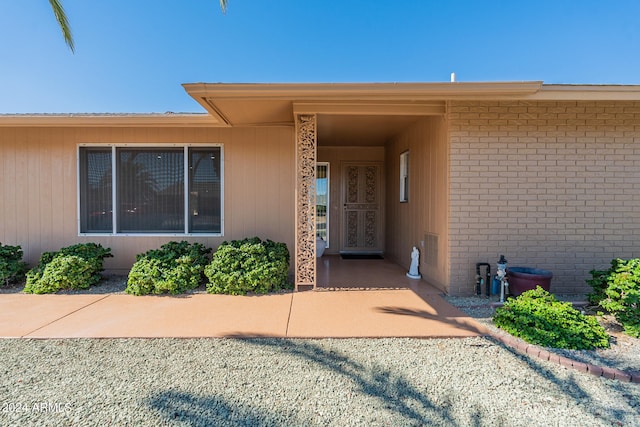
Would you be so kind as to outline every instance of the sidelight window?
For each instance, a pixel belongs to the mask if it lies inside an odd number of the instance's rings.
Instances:
[[[400,154],[400,202],[409,202],[409,151],[407,151]]]
[[[319,162],[316,166],[316,230],[317,236],[321,237],[326,243],[326,247],[329,247],[329,187],[329,163],[325,162]]]

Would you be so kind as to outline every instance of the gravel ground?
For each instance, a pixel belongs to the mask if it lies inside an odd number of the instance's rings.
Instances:
[[[119,275],[103,275],[102,280],[96,285],[92,286],[88,289],[80,290],[70,290],[58,291],[57,294],[125,294],[125,291],[127,283],[127,276]],[[25,286],[25,282],[24,281],[20,283],[13,283],[7,286],[0,287],[0,294],[15,293],[21,293]],[[206,292],[205,286],[204,285],[194,290],[190,291],[191,293],[202,292]]]
[[[640,371],[640,339],[636,339],[622,333],[622,327],[615,320],[614,316],[602,316],[597,319],[603,325],[610,336],[610,348],[585,351],[556,349],[548,348],[548,351],[586,363],[629,371]],[[496,333],[505,333],[493,325],[492,318],[494,311],[490,304],[498,301],[498,297],[445,297],[445,299]],[[560,300],[569,301],[586,301],[586,297],[580,298],[568,295],[556,295]]]
[[[451,339],[334,339],[315,340],[229,339],[117,339],[50,340],[0,339],[0,426],[80,425],[85,426],[225,425],[240,426],[276,425],[395,426],[415,425],[452,426],[640,426],[640,386],[579,372],[519,354],[489,338]],[[615,323],[608,318],[613,348],[589,352],[560,352],[583,361],[621,369],[640,368],[640,341],[622,335]],[[447,297],[450,302],[492,329],[490,299]],[[111,276],[98,287],[73,293],[123,293],[125,284],[120,276]],[[20,286],[2,289],[2,293],[22,291]]]
[[[0,426],[80,425],[84,426],[133,425],[181,425],[392,426],[430,425],[437,426],[640,426],[640,386],[579,373],[550,363],[523,357],[486,338],[421,340],[415,339],[392,339],[298,340],[266,339],[246,339],[0,340]]]

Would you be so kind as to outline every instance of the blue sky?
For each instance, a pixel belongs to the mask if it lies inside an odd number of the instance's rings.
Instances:
[[[506,81],[539,80],[550,83],[640,84],[640,1],[536,1],[320,0],[230,0],[226,15],[221,12],[218,0],[63,0],[72,28],[76,45],[75,55],[66,47],[47,0],[0,0],[0,113],[147,112],[199,112],[203,109],[185,93],[180,83],[209,82],[245,83],[280,82],[446,82],[455,71],[458,81]]]

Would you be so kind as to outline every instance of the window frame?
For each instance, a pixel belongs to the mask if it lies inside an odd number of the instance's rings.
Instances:
[[[220,143],[79,143],[76,148],[76,175],[77,228],[78,236],[101,236],[120,237],[134,236],[157,237],[223,237],[225,229],[224,210],[224,144]],[[132,148],[155,149],[182,148],[184,153],[184,181],[185,185],[184,198],[184,215],[185,227],[184,232],[161,232],[157,231],[145,232],[118,232],[117,203],[117,148]],[[189,232],[189,200],[190,194],[189,181],[189,149],[192,147],[200,149],[213,148],[220,148],[220,232]],[[82,157],[80,153],[81,149],[86,147],[105,148],[111,148],[112,188],[112,232],[82,232],[82,226],[81,173],[82,169],[81,162]]]
[[[316,213],[317,211],[317,199],[318,195],[317,186],[317,172],[318,166],[326,167],[327,192],[326,197],[326,210],[326,238],[325,240],[326,244],[325,248],[329,248],[330,238],[330,192],[331,194],[330,188],[331,184],[330,175],[330,162],[316,162]],[[317,226],[317,217],[316,219],[316,228]],[[316,230],[316,236],[317,234],[317,228]]]
[[[399,192],[400,190],[399,199],[400,203],[409,203],[409,173],[410,151],[406,150],[400,154],[400,162],[399,175],[400,183]]]

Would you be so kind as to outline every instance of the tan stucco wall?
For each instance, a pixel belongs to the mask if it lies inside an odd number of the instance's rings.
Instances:
[[[521,265],[547,269],[553,272],[552,291],[558,293],[586,292],[591,289],[584,283],[590,269],[607,267],[613,257],[640,257],[640,115],[640,102],[451,102],[449,106],[450,134],[450,218],[451,294],[468,294],[473,292],[475,262],[489,261],[493,270],[500,254],[504,254],[511,266]]]
[[[446,291],[449,281],[448,259],[447,202],[448,176],[447,161],[447,124],[445,118],[440,116],[421,118],[420,120],[386,145],[386,180],[387,184],[386,209],[386,255],[408,269],[411,261],[410,255],[413,246],[419,247],[421,253],[420,268],[423,279]],[[409,201],[404,204],[399,201],[399,184],[400,154],[409,150]],[[427,235],[437,238],[437,243],[431,247]]]
[[[197,241],[214,248],[224,240],[239,239],[256,235],[287,243],[292,255],[294,250],[294,200],[295,162],[293,129],[286,127],[250,128],[0,128],[0,243],[23,246],[27,263],[36,263],[42,251],[48,251],[79,242],[95,242],[110,247],[115,257],[106,261],[107,270],[127,270],[132,264],[137,254],[171,240]],[[225,233],[223,237],[204,237],[86,236],[78,236],[77,219],[77,149],[78,143],[147,143],[155,145],[166,143],[222,143],[224,147],[224,183]]]

